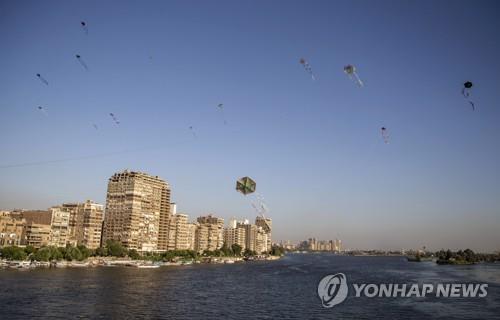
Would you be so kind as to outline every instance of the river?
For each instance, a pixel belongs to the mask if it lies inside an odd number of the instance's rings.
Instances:
[[[116,267],[41,269],[22,271],[5,269],[0,271],[0,319],[72,318],[97,319],[333,319],[500,319],[500,264],[480,264],[468,266],[440,266],[430,262],[408,262],[402,257],[356,257],[327,254],[290,254],[279,260],[218,265],[204,264],[152,269],[139,269],[127,267]],[[481,298],[438,298],[434,296],[403,298],[356,297],[351,287],[346,300],[332,308],[324,308],[317,293],[318,283],[325,275],[344,272],[349,283],[488,283],[488,296]]]

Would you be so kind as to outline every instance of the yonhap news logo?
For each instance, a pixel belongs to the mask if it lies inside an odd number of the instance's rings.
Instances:
[[[348,294],[348,289],[346,275],[342,273],[338,273],[334,275],[329,275],[323,278],[318,285],[318,296],[320,297],[323,307],[330,308],[338,304],[343,302],[346,298]]]
[[[440,283],[436,284],[430,283],[419,283],[407,284],[393,283],[371,284],[363,283],[359,284],[353,283],[354,294],[350,297],[355,298],[363,297],[370,298],[420,298],[428,296],[432,296],[438,298],[485,298],[487,295],[488,284],[472,283]],[[324,308],[331,308],[345,301],[348,295],[349,289],[346,275],[342,273],[338,273],[333,275],[327,275],[320,280],[317,290],[318,295]]]

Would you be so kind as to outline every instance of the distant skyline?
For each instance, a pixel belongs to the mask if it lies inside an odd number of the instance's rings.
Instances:
[[[500,251],[500,59],[499,17],[500,5],[497,1],[359,1],[207,1],[84,1],[1,1],[0,8],[0,209],[43,209],[66,202],[79,202],[89,199],[105,204],[108,177],[126,168],[159,176],[171,185],[173,202],[192,219],[210,212],[228,221],[231,217],[256,219],[251,200],[234,190],[237,178],[251,176],[269,208],[269,215],[273,220],[273,240],[342,239],[345,248],[372,249],[428,248],[432,250],[468,248],[478,251]],[[365,86],[360,87],[342,71],[347,64],[354,65]],[[465,81],[472,81],[471,98],[475,103],[475,112],[460,92]],[[302,57],[310,63],[315,81],[299,62]],[[390,143],[385,144],[379,129],[387,128]],[[78,54],[88,67],[88,71],[79,63]],[[80,25],[85,20],[88,33]],[[40,74],[48,85],[36,76]]]

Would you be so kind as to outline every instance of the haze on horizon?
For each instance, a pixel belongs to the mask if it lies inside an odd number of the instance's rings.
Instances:
[[[500,105],[500,36],[500,4],[495,1],[311,1],[239,1],[105,1],[1,1],[0,8],[0,209],[43,209],[62,203],[91,199],[104,204],[108,177],[127,168],[159,176],[169,182],[178,211],[189,214],[191,221],[201,214],[214,213],[227,221],[230,217],[256,219],[249,200],[235,191],[235,180],[243,176],[253,177],[270,210],[268,215],[273,219],[273,240],[341,239],[347,248],[453,248],[493,251],[500,249]],[[366,86],[360,88],[343,73],[344,65],[353,64]],[[460,92],[465,81],[473,81],[472,98],[477,105],[474,112]],[[308,60],[316,77],[314,82],[299,63],[301,56]],[[390,131],[390,143],[385,145],[379,133],[382,125]],[[74,55],[79,54],[90,67],[85,71]],[[108,114],[113,112],[121,122],[117,126]],[[50,84],[46,85],[35,76],[39,72]],[[81,28],[80,21],[87,22],[88,36]],[[226,126],[218,107],[223,102]],[[43,105],[47,115],[36,109]],[[196,138],[188,128],[194,127]]]

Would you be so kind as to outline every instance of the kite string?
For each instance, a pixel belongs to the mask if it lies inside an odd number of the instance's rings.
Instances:
[[[360,78],[359,77],[356,72],[353,72],[353,74],[358,84],[358,85],[362,87],[364,85]]]

